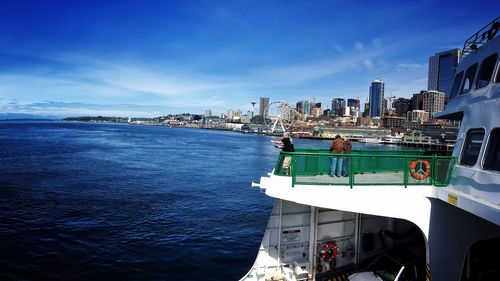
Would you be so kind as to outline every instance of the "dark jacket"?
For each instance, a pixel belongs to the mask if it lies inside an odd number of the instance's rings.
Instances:
[[[340,138],[336,138],[331,142],[330,147],[330,152],[337,153],[343,153],[344,149],[344,141],[343,139],[339,137]]]
[[[352,148],[352,144],[350,140],[345,140],[344,143],[344,148],[343,153],[346,154],[351,154]]]
[[[282,150],[286,152],[295,152],[294,146],[291,141],[290,138],[284,138],[280,141],[283,143],[283,147]]]

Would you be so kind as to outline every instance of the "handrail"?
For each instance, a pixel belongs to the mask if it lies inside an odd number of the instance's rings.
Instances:
[[[350,154],[339,154],[331,153],[326,149],[319,149],[314,152],[302,152],[312,150],[306,149],[297,149],[297,152],[281,152],[273,172],[277,175],[292,177],[292,186],[299,184],[322,185],[348,185],[352,187],[356,185],[405,185],[424,185],[447,186],[457,158],[450,156],[426,155],[420,150],[380,150],[376,151],[368,150],[355,150]],[[333,158],[338,159],[334,162],[346,162],[342,168],[342,172],[349,172],[345,177],[328,176],[332,173],[330,166]],[[418,172],[412,169],[411,165],[418,165]]]
[[[466,57],[469,54],[476,50],[487,42],[493,39],[497,32],[500,27],[500,21],[499,23],[500,16],[499,16],[486,25],[481,29],[466,40],[463,47],[462,52],[462,58]]]

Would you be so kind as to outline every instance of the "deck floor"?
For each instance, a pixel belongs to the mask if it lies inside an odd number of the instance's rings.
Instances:
[[[372,173],[354,174],[354,181],[353,185],[383,184],[390,185],[404,185],[404,172],[386,172],[382,173]],[[311,184],[340,185],[349,185],[349,177],[333,177],[323,174],[325,175],[305,176],[296,176],[296,184]],[[425,180],[418,181],[409,176],[408,183],[413,184],[429,184],[430,177]]]

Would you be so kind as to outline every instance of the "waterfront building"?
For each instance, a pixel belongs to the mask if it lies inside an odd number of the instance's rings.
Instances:
[[[204,112],[204,116],[207,117],[213,116],[212,115],[212,111],[210,109],[206,109]]]
[[[334,98],[332,101],[332,103],[331,116],[335,117],[344,116],[345,112],[346,102],[345,104],[345,99],[339,98]]]
[[[455,73],[456,68],[459,62],[461,54],[461,50],[457,48],[457,49],[448,50],[443,52],[437,53],[429,58],[428,86],[428,90],[433,90],[445,93],[445,97],[449,97]]]
[[[316,118],[320,117],[322,112],[320,107],[313,107],[312,110],[311,115]]]
[[[407,112],[408,123],[410,128],[415,129],[420,128],[420,127],[423,123],[429,119],[429,113],[423,110],[413,110]]]
[[[383,109],[384,101],[384,82],[380,79],[376,78],[378,79],[373,80],[371,85],[369,89],[369,101],[370,105],[369,110],[369,115],[371,118],[383,116],[384,112],[384,107]]]
[[[382,121],[383,122],[382,126],[385,128],[407,128],[408,126],[408,120],[406,117],[392,116],[385,116]]]
[[[227,111],[227,120],[230,122],[239,122],[241,119],[241,111],[238,109],[231,109]]]

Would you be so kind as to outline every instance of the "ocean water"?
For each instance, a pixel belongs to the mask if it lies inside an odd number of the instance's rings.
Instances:
[[[237,280],[246,274],[255,259],[274,200],[249,185],[272,170],[279,151],[270,144],[271,137],[230,132],[191,129],[104,124],[50,122],[0,122],[0,280]],[[328,141],[295,140],[295,146],[328,147]]]
[[[239,280],[253,264],[274,201],[250,186],[251,183],[272,170],[279,151],[270,144],[270,137],[230,132],[175,128],[104,124],[49,122],[0,122],[0,280]],[[296,145],[322,146],[327,147],[329,143],[303,140],[296,140]]]

